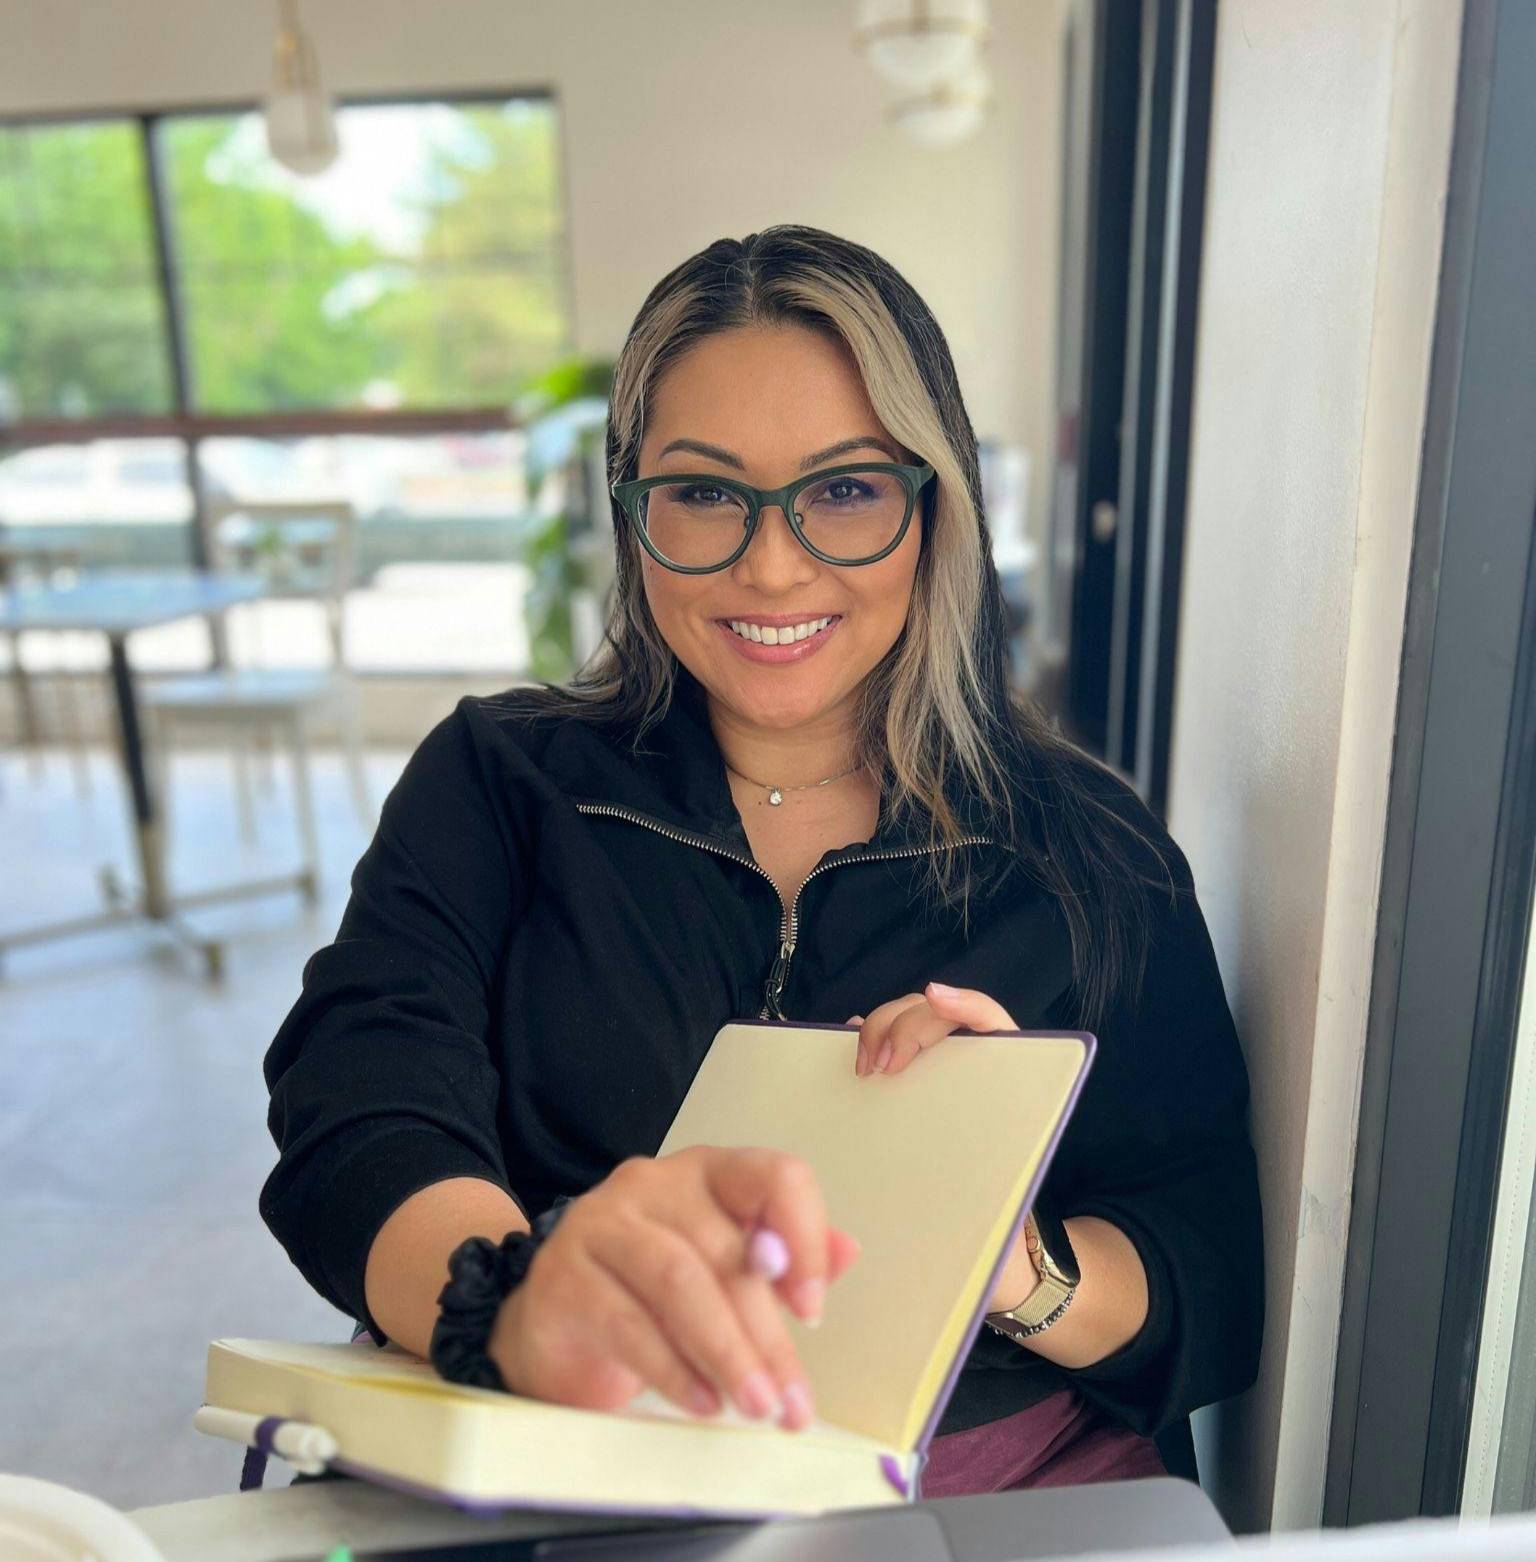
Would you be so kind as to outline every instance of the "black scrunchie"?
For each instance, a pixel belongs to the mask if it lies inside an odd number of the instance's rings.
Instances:
[[[439,1314],[432,1333],[429,1352],[431,1362],[445,1380],[502,1391],[507,1389],[500,1370],[485,1349],[497,1315],[506,1296],[525,1278],[539,1245],[547,1238],[572,1198],[564,1195],[534,1221],[532,1232],[510,1231],[497,1243],[479,1235],[465,1240],[449,1257],[450,1279],[438,1296]]]

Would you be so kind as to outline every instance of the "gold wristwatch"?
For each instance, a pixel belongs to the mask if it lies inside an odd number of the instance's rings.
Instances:
[[[985,1322],[997,1332],[1017,1342],[1038,1334],[1052,1325],[1068,1310],[1080,1280],[1079,1269],[1062,1221],[1046,1213],[1032,1209],[1026,1216],[1024,1226],[1026,1246],[1039,1277],[1039,1283],[1019,1305],[1010,1311],[985,1314]]]

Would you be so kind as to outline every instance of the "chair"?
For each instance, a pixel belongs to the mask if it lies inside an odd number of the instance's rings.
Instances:
[[[7,540],[4,523],[0,523],[0,591],[22,586],[33,577],[46,581],[61,571],[77,571],[81,561],[80,549],[66,545],[13,543]],[[21,656],[20,636],[7,632],[0,635],[0,643],[8,648],[9,676],[18,729],[18,746],[28,754],[28,769],[35,780],[41,773],[38,751],[45,734],[38,707],[34,682]],[[77,791],[82,800],[92,794],[92,786],[85,728],[77,697],[74,677],[62,670],[52,680],[59,718],[58,729],[69,748],[75,771]]]
[[[354,804],[365,827],[372,824],[372,806],[367,787],[354,681],[346,666],[343,639],[343,600],[352,580],[355,512],[349,501],[263,502],[221,504],[211,517],[216,560],[223,567],[254,570],[267,576],[270,587],[262,600],[307,600],[321,606],[326,618],[330,665],[320,668],[230,668],[171,678],[145,689],[142,701],[152,734],[157,777],[169,820],[169,758],[175,733],[186,728],[221,729],[235,734],[236,793],[242,832],[247,840],[254,839],[254,815],[246,741],[268,742],[274,734],[285,741],[291,759],[305,872],[304,892],[312,903],[319,890],[319,851],[309,761],[309,726],[318,717],[334,717],[341,738]]]

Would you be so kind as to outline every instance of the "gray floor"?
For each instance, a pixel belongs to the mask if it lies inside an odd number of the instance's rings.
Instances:
[[[310,1290],[258,1217],[256,1196],[276,1154],[266,1130],[262,1054],[297,993],[304,958],[334,935],[351,869],[368,836],[350,804],[339,763],[322,754],[315,765],[325,863],[323,903],[311,912],[292,894],[198,912],[192,921],[229,937],[225,985],[210,988],[191,959],[160,932],[125,929],[14,953],[0,978],[0,1473],[32,1474],[81,1488],[123,1508],[233,1490],[240,1450],[193,1432],[189,1418],[200,1402],[205,1343],[219,1335],[344,1339],[347,1321]],[[0,929],[96,910],[98,862],[129,863],[125,805],[110,755],[92,757],[93,795],[82,801],[64,755],[49,754],[39,776],[13,751],[0,754]],[[227,759],[212,753],[177,758],[172,881],[184,889],[289,867],[297,855],[291,800],[280,768],[271,793],[258,793],[259,847],[240,845]],[[370,757],[375,807],[398,772],[404,754]]]

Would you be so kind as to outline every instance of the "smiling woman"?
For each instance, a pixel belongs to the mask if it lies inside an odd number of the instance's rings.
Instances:
[[[575,1197],[485,1330],[479,1380],[578,1405],[617,1406],[648,1384],[699,1414],[724,1398],[799,1430],[815,1413],[783,1312],[810,1319],[857,1250],[823,1205],[812,1169],[750,1151],[712,1151],[709,1163],[654,1155],[719,1025],[741,1015],[851,1023],[849,1067],[872,1087],[960,1029],[1093,1029],[1099,1058],[945,1412],[922,1479],[927,1495],[1160,1472],[1194,1473],[1187,1412],[1253,1380],[1261,1322],[1260,1222],[1242,1057],[1184,856],[1128,786],[1059,738],[1008,689],[1002,600],[982,508],[975,439],[940,328],[906,280],[873,252],[817,229],[787,226],[713,244],[662,279],[643,303],[614,371],[606,456],[615,507],[617,582],[604,649],[571,683],[466,700],[424,740],[388,801],[335,942],[317,953],[266,1062],[281,1158],[262,1195],[263,1214],[314,1285],[385,1339],[428,1353],[449,1257],[470,1238],[497,1239]],[[774,1280],[742,1271],[743,1212],[768,1207],[789,1231],[789,1270]]]

